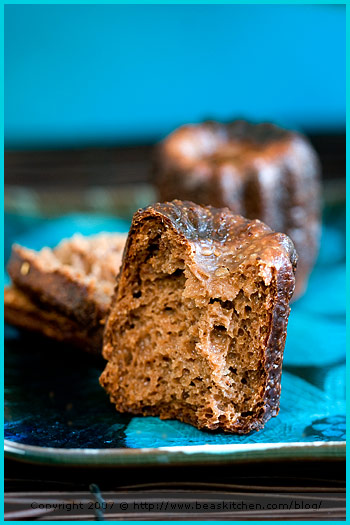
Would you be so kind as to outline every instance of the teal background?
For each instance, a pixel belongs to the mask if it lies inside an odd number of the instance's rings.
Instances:
[[[225,120],[241,116],[257,120],[272,120],[286,126],[312,131],[342,131],[345,126],[345,5],[5,5],[5,145],[7,149],[153,142],[184,122],[213,118]]]

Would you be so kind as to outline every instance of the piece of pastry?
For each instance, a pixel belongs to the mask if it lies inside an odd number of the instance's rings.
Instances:
[[[4,317],[6,322],[20,328],[40,333],[51,338],[69,343],[100,355],[102,348],[102,340],[104,324],[120,265],[126,238],[125,234],[103,234],[88,237],[77,235],[63,241],[53,249],[45,247],[39,252],[14,244],[7,269],[14,285],[5,289]]]
[[[27,295],[14,286],[5,287],[4,296],[4,321],[9,324],[29,332],[35,332],[60,342],[64,342],[88,352],[98,355],[101,354],[104,324],[92,327],[81,325],[77,322],[63,315],[52,309],[37,304]]]
[[[46,247],[38,252],[18,245],[13,246],[11,255],[7,268],[13,283],[20,289],[38,302],[49,305],[57,311],[80,323],[96,325],[105,317],[113,291],[116,277],[120,266],[126,236],[122,234],[100,234],[89,237],[76,235],[69,239],[63,241],[56,247],[52,249]]]
[[[175,200],[169,203],[157,204],[138,211],[134,216],[126,245],[122,264],[105,329],[103,355],[108,362],[100,380],[118,411],[178,419],[201,428],[243,433],[262,428],[267,420],[278,413],[282,362],[289,311],[289,302],[294,290],[296,254],[293,244],[286,235],[274,232],[259,220],[249,221],[227,209],[218,209]]]
[[[218,207],[228,206],[233,212],[252,219],[260,219],[276,231],[284,232],[292,239],[298,254],[298,266],[294,298],[300,296],[304,291],[318,252],[320,228],[320,166],[316,153],[305,137],[297,133],[282,129],[272,124],[254,124],[244,121],[236,121],[227,125],[211,122],[180,127],[170,135],[158,146],[155,163],[155,180],[161,200],[187,199],[203,205],[212,205]]]

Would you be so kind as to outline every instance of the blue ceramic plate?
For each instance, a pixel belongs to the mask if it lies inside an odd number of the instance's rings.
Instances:
[[[312,276],[307,294],[292,307],[285,354],[280,415],[268,422],[262,431],[243,436],[201,431],[178,421],[164,421],[151,417],[144,418],[118,414],[97,381],[105,363],[68,347],[37,337],[19,333],[10,327],[5,327],[5,449],[7,456],[21,460],[49,464],[100,465],[177,464],[280,459],[345,457],[345,269],[343,207],[326,212],[320,257]],[[20,235],[9,219],[7,224],[11,231],[17,231],[16,236],[6,236],[7,243],[15,241],[38,248],[45,244],[55,244],[59,239],[77,231],[87,234],[102,230],[126,231],[127,225],[114,219],[74,216],[39,225]]]

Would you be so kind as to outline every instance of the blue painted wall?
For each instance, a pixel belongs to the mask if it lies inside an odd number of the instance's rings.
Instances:
[[[5,5],[5,144],[7,148],[23,148],[58,147],[76,145],[149,142],[159,138],[181,123],[209,118],[227,119],[243,116],[257,120],[273,120],[285,125],[314,131],[342,130],[345,124],[345,6],[320,5],[316,6],[154,5]]]

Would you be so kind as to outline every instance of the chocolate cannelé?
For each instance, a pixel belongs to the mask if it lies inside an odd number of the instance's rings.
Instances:
[[[320,166],[316,153],[306,138],[301,134],[289,131],[268,123],[254,124],[240,120],[226,125],[214,122],[207,122],[197,125],[188,125],[180,127],[159,144],[156,155],[154,176],[160,200],[184,199],[193,201],[201,205],[226,206],[236,213],[251,219],[259,219],[276,231],[285,233],[292,239],[298,254],[298,266],[294,299],[304,292],[318,252],[320,229]]]
[[[175,201],[147,207],[134,215],[110,312],[105,329],[103,355],[108,362],[100,380],[118,411],[147,415],[157,415],[164,419],[177,419],[205,429],[242,433],[261,429],[267,420],[278,414],[282,362],[289,311],[289,302],[294,291],[296,254],[293,244],[286,235],[274,232],[259,220],[248,220],[227,209],[200,206],[190,202]]]
[[[13,245],[11,255],[7,269],[13,283],[20,289],[36,300],[53,308],[77,321],[91,326],[99,323],[106,316],[114,287],[116,274],[119,270],[126,238],[125,234],[113,234],[103,233],[88,237],[77,234],[71,238],[63,240],[53,249],[45,247],[38,252],[19,245]]]
[[[126,238],[125,234],[112,233],[114,234],[103,233],[91,236],[83,236],[78,234],[61,242],[53,249],[46,247],[37,252],[19,245],[14,245],[8,265],[8,271],[13,284],[5,289],[4,300],[4,317],[6,322],[24,330],[37,332],[56,340],[63,341],[93,353],[100,355],[102,350],[103,329],[115,283],[116,276],[119,270]]]

